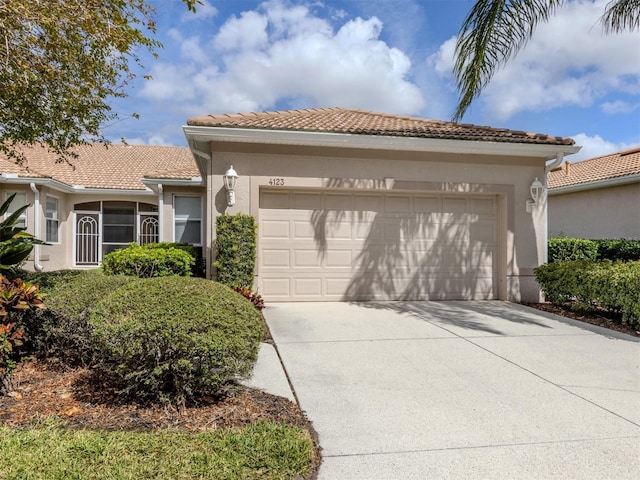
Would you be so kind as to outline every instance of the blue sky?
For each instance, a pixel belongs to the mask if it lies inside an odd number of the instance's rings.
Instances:
[[[343,1],[245,0],[208,0],[192,15],[179,0],[151,0],[157,11],[157,37],[164,45],[157,59],[143,56],[146,71],[137,72],[153,79],[135,81],[127,98],[114,101],[113,108],[121,118],[103,130],[106,137],[117,143],[122,137],[131,144],[186,145],[182,129],[188,117],[208,114],[336,106],[449,120],[458,99],[451,71],[456,33],[473,2],[469,0],[347,0]],[[640,32],[604,36],[597,21],[608,0],[570,0],[548,23],[540,26],[531,42],[501,70],[464,117],[463,122],[574,138],[584,148],[570,160],[584,159],[640,145]]]

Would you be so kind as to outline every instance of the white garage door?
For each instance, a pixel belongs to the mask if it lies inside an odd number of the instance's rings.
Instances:
[[[494,196],[444,195],[325,191],[321,190],[263,190],[260,195],[258,268],[260,293],[269,301],[402,300],[453,299],[496,299],[496,263],[497,241],[496,217],[497,203]]]

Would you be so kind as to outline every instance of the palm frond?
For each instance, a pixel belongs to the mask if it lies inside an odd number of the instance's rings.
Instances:
[[[640,0],[613,0],[608,3],[605,9],[605,12],[601,18],[601,23],[605,33],[620,33],[626,30],[636,30],[640,29]]]
[[[454,71],[460,96],[458,105],[452,118],[453,122],[460,120],[472,102],[480,93],[493,76],[497,68],[514,56],[531,38],[538,24],[547,20],[565,0],[478,0],[463,23],[459,33],[456,45]]]

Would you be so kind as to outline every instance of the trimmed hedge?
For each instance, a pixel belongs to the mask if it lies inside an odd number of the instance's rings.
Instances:
[[[81,274],[73,277],[62,277],[66,280],[61,282],[50,290],[45,300],[45,310],[37,317],[37,333],[34,339],[34,345],[39,355],[73,366],[78,365],[92,365],[94,354],[91,338],[92,329],[88,321],[91,311],[103,299],[121,287],[136,281],[141,281],[137,278],[118,275],[106,275],[94,272],[81,272]]]
[[[140,280],[124,286],[107,297],[91,311],[90,324],[94,327],[92,338],[101,362],[98,367],[103,379],[117,389],[121,395],[140,400],[157,400],[181,403],[196,401],[204,396],[217,397],[225,394],[236,387],[238,379],[249,375],[257,357],[259,344],[264,332],[264,324],[258,311],[242,297],[225,286],[205,279],[178,277],[164,277]]]
[[[548,259],[549,263],[564,261],[588,260],[635,261],[640,260],[640,240],[624,239],[585,239],[573,238],[562,236],[548,239]]]
[[[607,260],[636,261],[640,260],[640,240],[622,239],[604,239],[602,240],[593,240],[596,242],[598,251],[598,260]]]
[[[104,256],[102,263],[102,269],[106,274],[134,276],[145,278],[169,276],[173,275],[192,276],[192,269],[195,263],[195,255],[180,247],[165,247],[152,244],[143,246],[131,244],[128,248],[116,250]]]
[[[598,252],[597,244],[593,240],[565,237],[558,237],[548,239],[548,262],[587,260],[596,260]]]
[[[249,215],[239,213],[233,216],[229,215],[218,216],[216,220],[216,259],[215,264],[217,281],[231,287],[239,286],[249,289],[253,287],[256,256],[257,225],[254,218]]]
[[[573,310],[593,312],[602,309],[621,312],[623,322],[633,325],[640,325],[640,262],[613,262],[605,260],[600,262],[588,261],[572,261],[551,263],[537,267],[534,271],[538,282],[548,301],[555,304],[560,305],[570,302]]]

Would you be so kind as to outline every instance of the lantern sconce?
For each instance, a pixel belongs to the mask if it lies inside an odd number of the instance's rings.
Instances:
[[[227,205],[230,207],[235,204],[235,189],[238,177],[237,172],[233,169],[232,165],[226,172],[223,176],[224,184],[227,191]]]
[[[534,206],[537,206],[542,197],[545,190],[544,185],[540,182],[538,178],[536,177],[530,188],[531,200],[526,200],[526,209],[527,213],[532,213]]]

